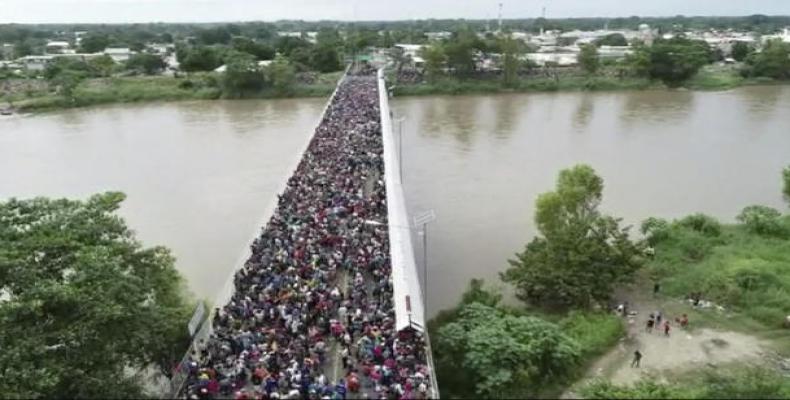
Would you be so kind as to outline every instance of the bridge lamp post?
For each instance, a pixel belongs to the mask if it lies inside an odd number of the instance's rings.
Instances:
[[[395,120],[398,124],[398,148],[399,146],[398,152],[399,174],[399,180],[402,185],[403,182],[403,157],[402,159],[403,151],[403,140],[402,131],[403,123],[407,117],[403,116]]]

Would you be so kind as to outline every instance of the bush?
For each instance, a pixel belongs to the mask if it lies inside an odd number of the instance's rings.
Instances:
[[[614,315],[606,313],[595,313],[573,312],[559,322],[560,329],[579,344],[584,358],[589,358],[597,356],[605,352],[622,337],[624,330],[621,319]]]
[[[748,230],[758,234],[764,235],[785,236],[785,228],[780,221],[781,213],[775,209],[769,207],[756,205],[746,207],[737,217],[737,220],[745,225]]]
[[[665,219],[650,217],[641,223],[640,231],[646,238],[651,245],[654,245],[670,237],[670,224]]]
[[[714,217],[699,213],[684,218],[678,221],[678,225],[694,230],[706,236],[710,236],[715,237],[721,235],[721,225]]]

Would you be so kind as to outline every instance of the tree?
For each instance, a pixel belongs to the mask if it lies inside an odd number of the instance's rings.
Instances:
[[[33,49],[31,44],[27,41],[21,41],[14,46],[14,58],[21,58],[33,54]]]
[[[74,97],[74,91],[81,81],[85,79],[85,74],[83,74],[73,70],[65,70],[49,79],[49,85],[57,91],[57,93],[61,95],[69,101],[73,101]]]
[[[678,86],[693,76],[703,66],[709,63],[711,59],[711,53],[708,45],[704,42],[694,41],[679,36],[668,40],[658,39],[651,47],[646,48],[650,55],[649,75],[653,79],[659,79],[669,86],[674,87]]]
[[[731,55],[733,59],[740,62],[745,61],[748,57],[753,51],[752,47],[747,43],[739,41],[732,45]]]
[[[617,284],[629,281],[643,263],[643,243],[634,243],[629,239],[628,228],[620,228],[619,220],[602,214],[597,210],[602,199],[603,181],[588,165],[578,165],[572,168],[561,171],[554,191],[541,194],[536,203],[535,219],[541,235],[532,240],[510,263],[511,267],[501,275],[502,279],[515,285],[518,298],[539,306],[580,307],[589,307],[595,302],[602,304],[608,301],[613,289]]]
[[[288,59],[279,54],[268,68],[268,76],[276,92],[283,94],[289,93],[292,89],[296,81],[295,71]]]
[[[230,97],[242,97],[247,94],[256,92],[263,89],[265,82],[265,78],[263,73],[259,67],[257,62],[253,56],[247,53],[239,52],[234,52],[226,58],[226,70],[223,76],[223,89],[225,94]]]
[[[444,358],[443,363],[450,362],[459,369],[458,373],[466,377],[466,384],[472,383],[476,397],[497,398],[510,398],[548,382],[552,379],[566,375],[579,360],[581,354],[578,344],[562,332],[557,325],[534,317],[513,315],[484,304],[472,303],[462,307],[458,319],[439,329],[437,354]]]
[[[775,79],[790,79],[790,45],[778,40],[774,40],[768,42],[759,53],[754,53],[747,61],[751,69],[750,75],[754,76],[769,77]]]
[[[596,46],[600,47],[601,46],[628,46],[628,42],[626,38],[622,34],[618,33],[613,33],[598,39],[594,42]]]
[[[782,173],[783,179],[783,196],[786,201],[790,204],[790,166],[786,166],[788,167],[785,167]]]
[[[238,51],[247,53],[255,56],[257,60],[270,60],[274,58],[275,54],[274,48],[263,43],[258,43],[248,38],[242,37],[236,37],[231,40],[231,47]]]
[[[126,63],[126,70],[134,70],[147,75],[154,75],[162,72],[167,67],[167,63],[158,55],[143,53],[132,55]]]
[[[222,62],[217,51],[210,47],[203,46],[186,50],[185,49],[183,61],[180,61],[180,68],[186,72],[207,71],[212,71],[222,65]]]
[[[596,46],[591,44],[582,45],[580,53],[578,57],[578,61],[581,67],[589,74],[594,74],[598,69],[600,65],[600,61],[597,48]]]
[[[87,53],[98,53],[103,51],[109,46],[110,42],[110,38],[106,34],[96,33],[92,33],[86,35],[81,38],[80,43],[80,52]]]
[[[463,76],[469,76],[473,74],[477,67],[476,63],[475,52],[484,46],[482,42],[478,38],[476,33],[468,29],[462,29],[453,33],[452,38],[443,45],[444,53],[447,58],[447,64],[456,75]]]
[[[10,200],[0,204],[0,290],[5,298],[0,304],[0,365],[4,379],[0,380],[0,393],[12,398],[102,398],[139,397],[144,390],[139,379],[130,375],[130,371],[140,371],[153,364],[169,370],[186,348],[189,338],[184,325],[190,313],[182,294],[182,279],[174,267],[174,259],[165,248],[143,248],[120,218],[114,214],[124,197],[122,193],[104,193],[84,201],[52,200],[41,198],[30,200]]]
[[[519,70],[522,64],[521,60],[521,56],[524,52],[524,48],[520,42],[510,37],[505,37],[500,41],[499,46],[501,48],[502,56],[502,65],[504,84],[507,86],[513,86],[517,82]]]
[[[780,220],[781,214],[778,210],[766,206],[754,205],[743,209],[741,213],[737,216],[737,220],[745,225],[748,230],[755,233],[763,235],[774,235],[781,236],[785,234],[785,228]]]
[[[310,52],[310,65],[313,69],[324,73],[337,71],[343,69],[336,47],[328,44],[320,44],[313,47]]]
[[[434,80],[443,74],[446,57],[442,47],[438,44],[430,44],[432,45],[427,45],[420,50],[420,55],[424,60],[425,72],[429,80]]]
[[[116,65],[113,59],[108,55],[104,55],[92,58],[88,60],[88,64],[93,71],[96,76],[104,77],[108,77],[112,72]]]

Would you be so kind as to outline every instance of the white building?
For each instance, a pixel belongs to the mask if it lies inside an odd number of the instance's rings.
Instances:
[[[533,62],[539,66],[544,66],[548,63],[553,63],[562,66],[570,66],[578,63],[578,53],[529,53],[525,55],[526,59]]]
[[[55,56],[51,55],[29,55],[16,60],[20,64],[24,66],[27,70],[36,71],[42,71],[51,63]]]
[[[128,48],[108,48],[104,50],[103,54],[110,56],[114,62],[118,63],[122,63],[128,61],[130,57],[135,53]]]
[[[46,45],[46,54],[63,54],[67,52],[70,48],[69,42],[63,41],[49,41]]]

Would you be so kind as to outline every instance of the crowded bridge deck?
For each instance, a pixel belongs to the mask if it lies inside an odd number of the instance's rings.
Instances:
[[[387,96],[382,74],[369,69],[356,68],[342,78],[292,176],[288,180],[267,223],[254,240],[242,267],[235,273],[230,297],[212,312],[206,335],[181,367],[187,381],[176,390],[181,397],[202,399],[221,398],[254,399],[295,398],[328,399],[350,398],[417,399],[438,397],[422,305],[422,298],[416,273],[402,190],[392,171],[397,171]]]

